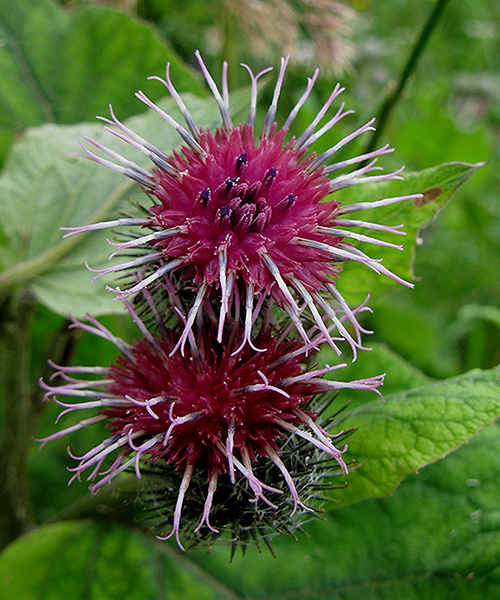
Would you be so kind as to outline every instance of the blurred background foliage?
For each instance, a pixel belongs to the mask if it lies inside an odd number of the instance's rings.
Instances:
[[[342,98],[357,114],[339,123],[334,132],[339,138],[373,116],[394,87],[422,27],[437,2],[429,0],[357,0],[338,2],[327,0],[182,0],[117,0],[99,3],[86,0],[0,0],[1,47],[0,53],[0,159],[3,163],[15,141],[23,140],[26,128],[50,122],[67,124],[93,120],[95,114],[105,114],[110,101],[124,118],[140,113],[144,107],[132,95],[141,86],[154,101],[163,95],[163,87],[146,82],[147,75],[162,75],[166,60],[174,62],[172,73],[178,88],[204,96],[207,92],[195,67],[194,50],[200,49],[211,71],[219,74],[223,58],[230,62],[230,91],[249,83],[241,61],[256,69],[278,64],[279,53],[292,53],[277,119],[280,123],[303,92],[305,81],[319,63],[322,71],[313,93],[296,120],[297,132],[310,122],[338,79],[346,88]],[[417,282],[415,290],[399,289],[372,300],[368,326],[376,332],[370,339],[379,349],[383,343],[413,366],[406,376],[423,381],[452,377],[477,367],[487,369],[500,363],[500,119],[500,3],[494,0],[450,0],[403,94],[392,113],[379,144],[389,142],[397,151],[382,160],[387,170],[405,164],[408,171],[421,170],[446,161],[486,162],[428,228],[422,231],[413,267]],[[104,343],[80,344],[80,335],[66,332],[67,320],[33,301],[25,290],[15,301],[27,300],[23,337],[8,325],[16,319],[6,302],[2,306],[3,381],[17,389],[9,374],[35,382],[47,357],[85,364],[105,364],[113,359],[113,350]],[[437,507],[429,505],[437,524],[448,501],[428,493],[447,483],[451,489],[466,467],[470,470],[480,459],[480,441],[466,455],[461,449],[446,467],[431,466],[422,481],[413,475],[395,497],[363,504],[362,512],[369,525],[394,510],[401,522],[393,538],[387,525],[387,565],[411,537],[399,533],[429,516],[397,508],[420,495],[435,499]],[[28,448],[33,522],[46,523],[87,493],[85,485],[66,486],[71,459],[65,454],[66,440],[59,440],[41,452],[33,444]],[[477,531],[469,516],[482,508],[496,518],[498,502],[490,488],[487,499],[474,497],[450,517],[450,530],[466,522],[467,543],[475,544]],[[330,519],[333,533],[323,527],[323,536],[338,536],[343,525],[344,537],[359,535],[356,513],[348,510]],[[51,433],[58,408],[53,404],[28,429],[28,437]],[[491,451],[484,477],[496,475],[497,427],[483,435]],[[132,328],[117,315],[109,315],[102,321],[127,338]],[[84,431],[71,440],[76,452],[94,444],[93,432]],[[367,577],[401,577],[408,572],[373,567]],[[228,557],[215,554],[215,558],[196,559],[217,577],[217,566]],[[47,93],[42,102],[30,96],[32,74]],[[263,112],[272,94],[273,84],[262,87],[260,108]],[[453,565],[430,561],[423,568],[453,571]],[[374,528],[371,555],[379,552],[380,529]],[[38,407],[40,394],[33,383],[26,393]],[[6,231],[0,232],[0,259],[8,245]],[[356,568],[356,552],[353,548],[345,573]],[[370,140],[364,138],[349,153],[362,152]],[[36,67],[39,58],[40,69],[14,70],[12,64]],[[327,138],[316,145],[318,153],[331,144]],[[292,552],[289,541],[283,541],[282,552]],[[471,496],[477,491],[473,482],[466,488]],[[301,551],[296,549],[296,564],[302,560]],[[0,411],[1,424],[10,418]],[[422,534],[422,548],[430,539]]]

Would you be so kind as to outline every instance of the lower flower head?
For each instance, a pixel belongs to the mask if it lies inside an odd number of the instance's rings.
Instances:
[[[311,408],[312,396],[345,388],[378,390],[384,376],[350,382],[324,380],[323,375],[342,366],[303,369],[301,362],[306,348],[298,342],[281,340],[277,331],[264,327],[255,339],[267,350],[263,353],[255,352],[248,344],[235,356],[236,342],[221,345],[217,342],[214,328],[205,323],[198,333],[196,341],[184,355],[172,353],[177,331],[163,329],[163,333],[154,335],[145,328],[132,308],[128,306],[144,337],[131,344],[117,338],[97,321],[88,315],[89,324],[74,321],[73,325],[108,339],[116,345],[121,354],[110,367],[57,367],[56,375],[66,381],[60,386],[42,383],[47,395],[64,407],[62,414],[78,410],[93,409],[97,414],[45,438],[44,442],[55,439],[92,424],[103,423],[109,433],[103,442],[80,457],[72,479],[79,479],[87,471],[93,493],[124,471],[134,469],[138,478],[145,463],[166,471],[174,478],[181,474],[169,537],[174,534],[180,547],[181,515],[184,504],[190,502],[190,489],[200,490],[200,478],[205,480],[205,500],[196,530],[218,531],[210,519],[218,485],[245,487],[251,502],[261,503],[274,510],[278,509],[275,498],[285,497],[292,506],[292,514],[312,511],[300,496],[292,472],[301,461],[300,456],[286,450],[290,437],[311,445],[314,452],[332,458],[345,475],[348,470],[343,455],[347,447],[338,448],[334,441],[345,432],[332,434],[319,424],[317,414]],[[85,399],[75,403],[61,402],[63,396]],[[276,486],[276,472],[284,485]],[[269,483],[269,466],[274,473]]]

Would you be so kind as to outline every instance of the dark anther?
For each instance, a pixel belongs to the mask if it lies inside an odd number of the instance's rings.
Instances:
[[[239,177],[235,176],[236,177],[228,178],[227,178],[225,182],[226,186],[225,193],[226,194],[233,188],[238,181],[239,179]]]
[[[277,172],[276,168],[272,167],[266,172],[264,179],[273,179],[276,177],[277,173]]]
[[[285,198],[286,204],[287,208],[288,207],[292,206],[297,198],[297,197],[295,194],[291,193]]]
[[[226,216],[227,216],[230,214],[231,210],[229,206],[230,205],[223,205],[220,210],[221,220]]]
[[[247,164],[247,153],[243,152],[237,159],[236,164],[236,172],[237,174],[242,165]]]
[[[206,188],[201,192],[200,197],[206,207],[208,201],[210,198],[211,192],[210,188]]]

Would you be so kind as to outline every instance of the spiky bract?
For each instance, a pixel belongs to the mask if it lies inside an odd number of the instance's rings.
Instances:
[[[397,245],[357,232],[356,228],[402,234],[401,225],[389,226],[352,219],[351,213],[416,197],[406,196],[344,205],[331,195],[344,188],[363,183],[400,178],[400,171],[379,175],[366,175],[375,170],[378,157],[393,150],[387,146],[369,153],[335,163],[328,162],[338,151],[360,135],[373,129],[373,119],[336,143],[318,156],[308,149],[351,111],[346,111],[343,104],[323,126],[318,127],[331,106],[343,90],[338,84],[311,124],[297,137],[288,137],[289,129],[313,88],[318,72],[309,80],[305,92],[280,129],[274,122],[288,59],[283,59],[271,104],[259,134],[255,132],[258,78],[269,69],[256,75],[248,68],[252,84],[249,116],[246,123],[234,126],[230,114],[226,63],[224,67],[221,93],[197,52],[198,61],[221,112],[222,127],[213,132],[199,128],[171,81],[168,65],[165,80],[160,79],[180,108],[186,121],[187,130],[139,91],[136,96],[176,129],[184,143],[180,151],[169,156],[121,123],[112,111],[106,130],[150,157],[154,168],[148,171],[98,142],[88,140],[111,161],[85,148],[85,157],[122,173],[138,182],[155,200],[144,218],[125,218],[70,229],[69,235],[85,231],[124,226],[141,228],[132,240],[118,244],[112,256],[125,250],[142,249],[143,253],[136,258],[98,272],[97,276],[121,271],[134,273],[146,265],[147,275],[126,290],[115,289],[120,298],[134,295],[142,289],[160,284],[165,274],[178,271],[185,282],[195,282],[199,293],[189,312],[179,345],[182,353],[194,321],[207,297],[218,294],[220,309],[217,337],[221,342],[228,311],[237,298],[246,298],[245,310],[253,312],[256,298],[271,296],[286,312],[305,342],[310,342],[301,320],[301,302],[306,305],[314,321],[332,347],[340,354],[340,350],[325,326],[324,316],[350,344],[355,355],[361,344],[361,329],[334,283],[345,261],[357,261],[406,285],[410,285],[352,244],[367,243],[402,249]],[[355,332],[350,332],[342,323],[343,314],[351,321]],[[364,165],[346,174],[337,174],[358,164]]]
[[[190,489],[198,489],[194,506],[199,504],[200,477],[204,480],[205,500],[196,531],[206,528],[214,533],[217,529],[209,520],[219,484],[225,491],[222,497],[246,498],[277,511],[276,497],[285,497],[278,502],[291,505],[291,514],[312,511],[302,499],[287,465],[295,472],[307,455],[315,457],[320,453],[335,460],[341,473],[347,474],[347,466],[342,456],[346,448],[337,449],[334,438],[345,434],[341,431],[333,435],[317,423],[317,413],[311,410],[311,398],[315,395],[344,388],[377,390],[384,376],[349,382],[326,380],[322,376],[345,365],[319,369],[302,367],[305,347],[296,340],[284,340],[271,328],[262,329],[255,340],[267,350],[259,354],[248,345],[235,354],[237,338],[223,345],[217,342],[214,327],[206,323],[197,331],[196,343],[183,354],[171,352],[176,340],[175,331],[167,330],[155,335],[142,327],[142,337],[131,345],[118,338],[89,315],[90,324],[74,321],[74,326],[111,340],[120,351],[118,359],[108,367],[57,367],[56,374],[66,381],[59,387],[42,383],[48,394],[64,407],[63,414],[77,410],[93,409],[97,414],[44,439],[48,441],[101,421],[108,431],[108,437],[100,444],[77,459],[73,480],[87,474],[94,492],[124,470],[135,469],[136,476],[141,478],[141,465],[146,463],[170,473],[170,480],[181,477],[170,529],[180,545],[181,513]],[[290,453],[299,439],[312,447],[300,457],[292,457]],[[82,402],[70,403],[60,401],[61,396],[84,398]],[[270,466],[275,473],[262,481],[255,472],[269,473]],[[314,496],[309,486],[301,484],[308,497]],[[236,486],[234,493],[227,493],[230,485]],[[128,306],[137,322],[138,315]],[[310,483],[317,483],[315,474]],[[281,515],[276,522],[284,522]]]

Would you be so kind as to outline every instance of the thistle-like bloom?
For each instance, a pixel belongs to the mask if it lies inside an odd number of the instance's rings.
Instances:
[[[251,323],[257,298],[270,296],[286,311],[305,343],[310,343],[300,316],[306,306],[314,321],[332,347],[340,353],[325,324],[325,316],[349,343],[355,353],[361,346],[361,329],[334,283],[344,261],[356,261],[405,285],[412,286],[352,244],[365,243],[402,249],[397,245],[357,232],[356,228],[402,234],[401,225],[387,226],[350,218],[353,213],[402,201],[416,196],[391,197],[375,201],[343,205],[331,195],[344,188],[359,184],[400,178],[401,169],[387,174],[367,175],[381,168],[376,165],[378,157],[392,151],[388,145],[369,153],[335,163],[330,161],[338,151],[360,135],[373,129],[374,118],[321,154],[309,153],[309,149],[338,122],[353,111],[344,110],[344,104],[320,127],[321,122],[343,89],[337,84],[327,101],[305,131],[297,137],[288,137],[291,126],[314,86],[318,71],[308,81],[306,90],[280,129],[274,123],[288,59],[282,59],[272,101],[259,134],[255,132],[258,80],[269,68],[255,75],[246,64],[251,80],[250,112],[246,123],[234,126],[230,114],[226,62],[220,91],[197,51],[196,56],[222,115],[222,127],[215,132],[199,128],[171,81],[168,64],[165,80],[153,77],[163,83],[181,110],[187,125],[187,130],[139,91],[136,96],[178,131],[184,143],[180,151],[168,156],[119,121],[112,109],[106,130],[149,157],[155,168],[150,172],[96,141],[89,140],[108,160],[84,147],[86,158],[124,174],[139,183],[156,201],[142,218],[123,218],[69,229],[67,235],[106,228],[139,227],[141,232],[128,241],[116,245],[111,257],[125,250],[142,249],[142,254],[121,264],[99,271],[99,275],[122,271],[133,272],[146,266],[149,275],[128,289],[116,291],[119,298],[130,296],[161,281],[165,274],[178,271],[185,282],[194,282],[197,293],[174,351],[181,347],[182,354],[193,325],[206,299],[219,295],[220,311],[217,338],[221,342],[227,315],[235,299],[245,298],[246,324]],[[354,328],[354,337],[343,324],[342,315],[347,315]],[[343,174],[337,174],[365,161],[364,166]],[[251,332],[247,331],[246,340],[251,343]]]
[[[176,342],[176,333],[159,325],[160,334],[154,335],[146,328],[132,307],[126,303],[143,336],[132,345],[120,339],[89,315],[89,324],[73,321],[73,326],[107,339],[119,349],[119,358],[109,367],[54,366],[64,383],[56,386],[42,382],[47,398],[52,398],[65,409],[59,415],[81,410],[95,410],[96,414],[45,438],[46,442],[94,424],[103,423],[109,433],[103,442],[80,457],[74,457],[78,462],[71,480],[80,479],[87,472],[93,493],[122,472],[134,469],[139,479],[144,463],[182,474],[168,537],[174,535],[180,547],[181,515],[185,502],[189,505],[190,485],[195,479],[194,496],[204,487],[205,499],[196,531],[206,529],[215,533],[220,525],[209,520],[219,483],[224,487],[245,485],[248,500],[275,509],[274,497],[289,497],[292,513],[311,511],[300,496],[282,450],[289,438],[300,440],[322,455],[335,461],[345,475],[348,469],[343,457],[346,447],[337,448],[334,441],[345,432],[330,433],[318,423],[316,413],[309,410],[312,395],[349,388],[376,390],[383,383],[383,375],[368,379],[346,382],[323,379],[324,374],[344,366],[305,369],[300,365],[306,348],[298,340],[286,341],[264,324],[256,339],[268,350],[264,353],[255,353],[247,344],[236,357],[233,352],[236,341],[221,345],[215,339],[215,327],[205,323],[195,335],[196,341],[183,356],[179,353],[170,354]],[[279,487],[257,477],[256,472],[268,472],[270,467],[283,479]],[[300,459],[301,450],[297,450],[290,460],[293,465]],[[61,396],[78,400],[74,402],[62,401]]]

